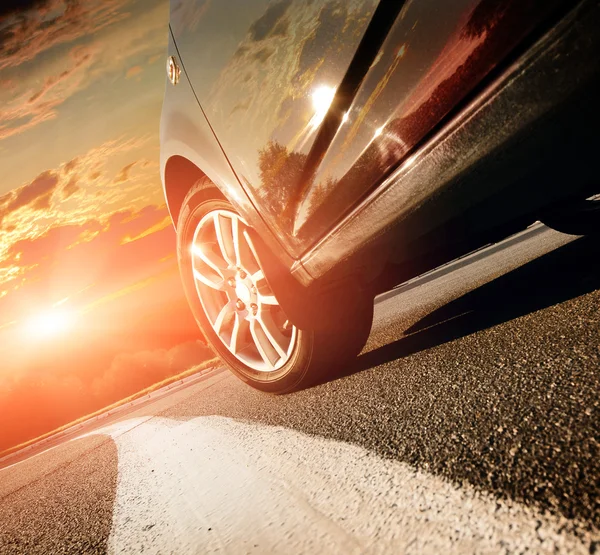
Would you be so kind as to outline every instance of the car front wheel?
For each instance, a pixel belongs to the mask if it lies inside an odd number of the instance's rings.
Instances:
[[[268,283],[265,270],[258,256],[254,238],[247,223],[210,183],[204,179],[191,189],[183,203],[177,227],[178,259],[185,292],[192,311],[207,341],[235,375],[253,387],[275,393],[284,393],[303,388],[317,381],[335,376],[359,353],[368,337],[373,315],[373,299],[368,297],[356,299],[347,308],[347,314],[332,320],[332,326],[317,326],[313,329],[299,329],[289,320]]]

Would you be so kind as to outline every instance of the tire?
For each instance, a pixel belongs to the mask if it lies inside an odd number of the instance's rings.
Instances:
[[[265,275],[265,271],[253,244],[260,239],[250,233],[247,224],[209,180],[200,180],[189,192],[184,200],[177,225],[177,254],[184,290],[193,314],[208,344],[236,376],[256,389],[279,394],[291,392],[334,377],[359,353],[368,338],[373,316],[373,299],[366,294],[358,298],[326,326],[316,329],[299,329],[288,320],[273,294]]]
[[[545,225],[557,231],[568,234],[575,235],[593,235],[600,234],[600,198],[597,196],[593,198],[575,201],[569,203],[561,208],[561,209],[545,215],[540,219]]]

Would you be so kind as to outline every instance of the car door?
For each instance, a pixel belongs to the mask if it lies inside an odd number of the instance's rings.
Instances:
[[[172,2],[171,25],[182,61],[199,101],[236,174],[261,215],[276,232],[291,254],[298,256],[311,246],[403,161],[455,111],[540,22],[549,17],[562,0],[458,0],[446,1],[286,0],[176,0]]]
[[[410,156],[449,121],[464,106],[484,90],[485,85],[508,64],[534,39],[536,30],[544,30],[562,12],[562,8],[574,4],[567,0],[462,0],[442,1],[412,0],[405,3],[342,120],[324,156],[310,172],[298,197],[292,232],[294,236],[309,243],[312,238],[320,237],[370,191],[380,183],[401,163],[410,163]],[[444,209],[444,217],[458,216],[467,206]],[[470,201],[486,193],[482,190],[467,195]],[[431,229],[443,222],[439,222],[427,222]]]

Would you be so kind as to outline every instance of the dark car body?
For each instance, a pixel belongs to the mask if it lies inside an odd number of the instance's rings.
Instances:
[[[455,0],[451,1],[299,0],[172,0],[169,52],[182,73],[176,87],[167,82],[161,126],[161,167],[166,199],[175,225],[185,193],[202,175],[211,180],[261,238],[280,269],[269,276],[284,308],[300,324],[308,308],[293,291],[327,288],[330,283],[374,283],[386,268],[393,267],[396,282],[408,279],[468,251],[501,238],[532,223],[542,211],[576,194],[596,178],[600,9],[598,1],[536,0]]]

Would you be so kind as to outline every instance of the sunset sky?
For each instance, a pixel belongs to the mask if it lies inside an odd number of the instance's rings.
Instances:
[[[3,8],[0,35],[0,150],[1,169],[0,200],[0,327],[27,317],[29,312],[49,308],[68,297],[75,308],[83,308],[90,299],[107,294],[107,282],[97,280],[110,264],[110,281],[124,285],[132,278],[136,280],[140,264],[159,264],[160,257],[145,255],[133,245],[146,235],[160,235],[160,230],[170,225],[163,204],[159,175],[157,130],[164,85],[164,60],[167,34],[168,4],[167,0],[78,0],[29,1],[30,10]],[[137,260],[126,261],[125,250]],[[121,262],[116,268],[114,257]]]
[[[3,3],[0,8],[0,355],[0,398],[34,376],[50,379],[52,372],[77,382],[84,389],[102,377],[100,363],[93,365],[90,360],[101,361],[108,371],[123,352],[158,352],[162,355],[200,336],[185,305],[174,256],[174,233],[165,207],[159,173],[158,127],[165,82],[165,62],[168,31],[168,0],[33,0]],[[164,323],[163,307],[180,311],[165,330],[155,322]],[[48,359],[64,361],[52,371]]]
[[[201,336],[184,297],[175,256],[175,233],[164,202],[159,169],[159,122],[165,86],[169,15],[169,0],[3,0],[0,11],[0,422],[12,421],[12,435],[0,426],[0,449],[95,410],[212,357]],[[468,31],[478,0],[455,0],[447,8],[444,21],[428,2],[407,2],[359,90],[322,164],[316,170],[312,195],[286,193],[264,181],[261,160],[269,152],[299,153],[306,156],[376,6],[376,1],[352,0],[345,2],[286,0],[206,0],[201,3],[174,3],[172,23],[181,57],[196,93],[233,167],[273,223],[297,235],[321,201],[345,211],[428,130],[426,125],[407,147],[396,123],[420,118],[429,126],[439,123],[421,118],[430,100],[455,89],[451,77],[463,78],[459,68],[475,67],[473,86],[489,68],[475,64],[490,57],[486,27]],[[345,204],[335,204],[336,185],[351,171],[362,152],[373,153],[373,174],[358,180],[353,194],[344,181]],[[519,2],[509,2],[498,18],[514,35],[511,22],[519,13]],[[283,202],[296,195],[302,203],[291,218],[280,218]],[[291,187],[304,185],[294,173],[283,180]],[[449,97],[445,111],[461,98]]]

